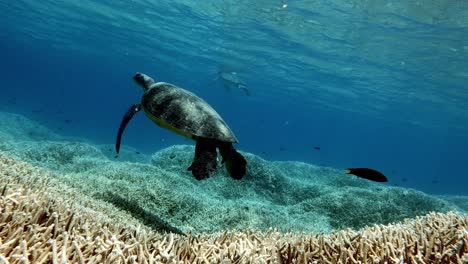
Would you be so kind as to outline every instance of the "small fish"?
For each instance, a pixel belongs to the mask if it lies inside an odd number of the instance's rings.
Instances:
[[[140,154],[140,152],[138,151],[134,152],[137,154]]]
[[[65,119],[64,122],[66,123],[70,123],[73,121],[70,119]]]
[[[400,180],[403,182],[408,182],[408,179],[405,177],[404,177]]]
[[[175,154],[171,154],[169,157],[171,159],[173,159],[177,156]]]
[[[286,148],[282,147],[280,147],[279,150],[282,151],[286,151]]]
[[[375,170],[366,168],[350,168],[346,169],[346,174],[352,174],[361,178],[367,179],[372,181],[381,182],[387,182],[388,180],[383,174]]]
[[[315,150],[319,150],[322,149],[318,146],[315,146],[314,148]]]

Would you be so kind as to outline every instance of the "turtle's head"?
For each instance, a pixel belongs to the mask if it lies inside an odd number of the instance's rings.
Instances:
[[[145,74],[141,73],[136,73],[133,78],[137,85],[142,88],[145,93],[151,86],[151,85],[155,83],[155,82],[152,78]]]

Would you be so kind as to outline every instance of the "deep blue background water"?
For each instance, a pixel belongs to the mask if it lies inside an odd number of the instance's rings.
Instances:
[[[2,82],[0,92],[1,110],[20,113],[39,121],[61,134],[85,138],[97,144],[113,144],[121,117],[131,104],[139,100],[141,92],[130,80],[136,71],[144,72],[158,80],[170,82],[194,92],[209,102],[226,120],[240,141],[238,148],[272,160],[296,160],[340,168],[353,167],[370,167],[380,170],[389,177],[390,183],[438,194],[468,194],[468,112],[466,107],[468,75],[468,22],[462,14],[468,12],[464,4],[454,8],[447,2],[444,10],[413,12],[396,9],[387,12],[357,7],[338,2],[321,2],[317,10],[312,3],[289,1],[287,10],[281,10],[276,3],[261,1],[251,11],[244,2],[219,6],[212,1],[213,10],[199,9],[190,1],[149,3],[144,1],[84,2],[76,5],[71,2],[55,3],[48,1],[37,3],[0,1],[0,74]],[[129,124],[122,142],[148,154],[172,144],[186,144],[191,142],[155,126],[141,113]],[[251,98],[236,90],[226,91],[217,76],[217,69],[226,65],[237,72],[252,92]],[[308,28],[310,23],[320,28]]]

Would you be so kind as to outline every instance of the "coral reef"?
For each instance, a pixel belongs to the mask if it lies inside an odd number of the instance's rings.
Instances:
[[[37,123],[19,115],[0,113],[0,151],[4,150],[8,155],[54,172],[55,178],[66,187],[75,188],[86,196],[112,204],[141,221],[157,231],[177,230],[183,233],[220,232],[233,229],[244,230],[249,228],[264,231],[273,226],[282,231],[325,233],[335,229],[352,228],[357,229],[369,225],[390,223],[425,214],[432,211],[443,212],[458,210],[463,203],[461,197],[457,203],[412,190],[373,183],[347,175],[338,170],[299,162],[272,162],[248,153],[243,153],[249,162],[248,173],[241,182],[231,179],[221,164],[219,170],[208,179],[201,181],[196,181],[186,169],[193,159],[194,146],[173,146],[159,151],[150,156],[124,145],[121,154],[116,159],[114,145],[96,145],[59,136]]]
[[[19,126],[12,137],[16,140],[6,140],[8,154],[40,167],[53,170],[62,183],[80,190],[87,195],[113,204],[122,209],[139,208],[133,212],[133,216],[148,219],[164,219],[164,225],[152,225],[157,229],[167,227],[176,227],[183,233],[215,232],[230,229],[241,229],[252,228],[265,231],[272,226],[278,227],[280,231],[299,231],[320,233],[329,232],[334,229],[351,228],[361,228],[367,225],[389,223],[426,214],[432,211],[443,212],[460,209],[453,203],[413,190],[377,184],[346,175],[342,171],[298,162],[275,162],[267,161],[248,153],[243,153],[249,162],[249,170],[242,181],[232,180],[227,174],[223,166],[207,180],[196,181],[186,169],[193,159],[194,146],[173,146],[154,153],[151,158],[143,154],[136,154],[134,149],[124,147],[119,158],[114,158],[112,145],[97,146],[84,142],[50,139],[40,141],[26,136],[28,129],[22,134]],[[27,124],[26,128],[36,126]]]
[[[0,125],[1,131],[4,135],[8,135],[11,139],[20,140],[59,140],[64,138],[62,137],[41,124],[37,122],[32,121],[24,116],[19,114],[4,112],[0,112]]]
[[[62,184],[58,175],[8,157],[4,153],[0,153],[0,207],[2,211],[0,225],[0,263],[7,263],[464,263],[468,262],[468,216],[452,212],[444,213],[434,213],[390,225],[375,225],[356,231],[350,229],[319,235],[309,234],[283,233],[271,229],[264,232],[251,230],[222,232],[184,236],[156,233],[143,225],[136,219],[102,201],[91,198],[74,189]]]

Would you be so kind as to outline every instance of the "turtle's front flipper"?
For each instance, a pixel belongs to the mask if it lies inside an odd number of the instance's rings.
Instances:
[[[192,171],[192,175],[198,180],[210,177],[208,176],[217,169],[217,160],[216,141],[212,139],[198,138],[196,145],[195,151],[195,155],[194,160],[192,164],[188,169],[188,170]]]
[[[132,105],[126,113],[123,118],[120,125],[117,136],[116,144],[115,146],[117,154],[118,154],[120,150],[121,138],[126,126],[135,114],[141,110],[141,104],[139,103],[135,103],[137,104]]]
[[[241,179],[245,175],[247,162],[243,156],[232,146],[232,143],[226,142],[220,142],[218,146],[226,168],[232,178],[237,179]]]

